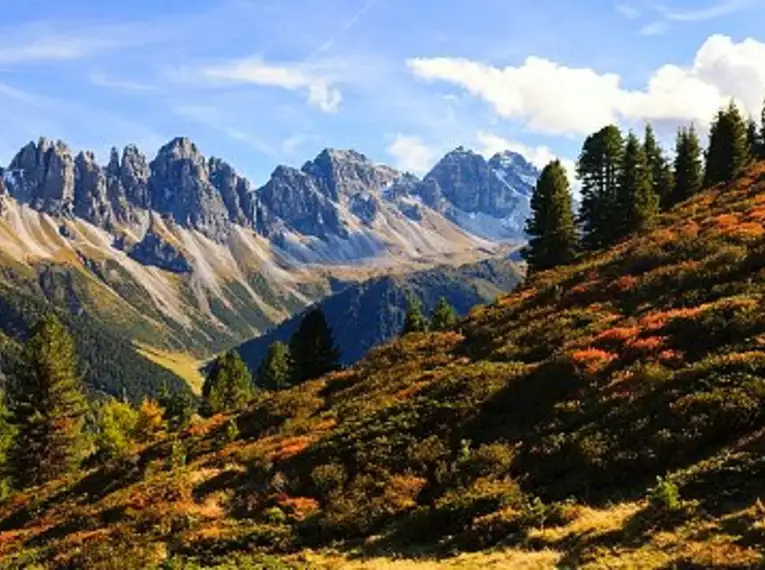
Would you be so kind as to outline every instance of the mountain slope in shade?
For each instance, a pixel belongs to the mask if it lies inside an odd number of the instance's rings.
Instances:
[[[425,311],[429,313],[441,297],[447,298],[459,315],[464,315],[476,304],[490,302],[499,295],[513,289],[522,278],[517,266],[506,260],[487,260],[482,262],[456,267],[442,267],[396,276],[379,277],[350,287],[321,301],[317,305],[324,313],[342,354],[342,363],[353,364],[364,356],[370,349],[399,335],[403,325],[408,297],[421,301]],[[238,350],[251,369],[256,371],[269,347],[275,341],[288,341],[297,329],[304,315],[302,313],[286,321],[264,335],[241,345]]]

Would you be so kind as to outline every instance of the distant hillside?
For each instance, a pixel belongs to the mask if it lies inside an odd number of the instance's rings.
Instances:
[[[513,289],[520,281],[522,276],[517,266],[506,260],[489,260],[459,267],[444,266],[429,270],[400,275],[380,277],[348,288],[316,304],[324,312],[342,354],[342,362],[346,364],[355,363],[371,349],[400,334],[404,320],[408,296],[422,301],[424,310],[429,313],[441,297],[447,298],[459,315],[464,315],[475,305],[492,301],[498,296]],[[238,350],[252,370],[257,370],[269,347],[275,341],[289,341],[305,314],[301,313],[283,323],[266,334],[241,345]]]
[[[566,266],[538,274],[513,293],[472,311],[455,332],[407,335],[373,351],[354,366],[289,390],[262,394],[235,416],[215,416],[139,449],[130,461],[93,468],[82,476],[18,494],[0,508],[0,568],[110,568],[117,559],[124,568],[248,567],[241,557],[250,558],[250,567],[325,568],[374,568],[380,554],[413,568],[432,568],[459,551],[486,550],[474,567],[527,568],[756,569],[765,564],[765,299],[765,163],[759,163],[734,182],[709,189],[660,216],[659,227]]]

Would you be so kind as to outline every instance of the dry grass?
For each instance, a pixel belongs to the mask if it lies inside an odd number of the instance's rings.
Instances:
[[[187,354],[164,351],[141,343],[135,343],[139,353],[156,364],[170,371],[187,382],[187,383],[196,394],[201,394],[202,386],[204,382],[204,378],[201,372],[202,362]]]

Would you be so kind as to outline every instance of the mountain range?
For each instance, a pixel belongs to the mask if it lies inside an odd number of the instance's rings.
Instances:
[[[198,360],[257,336],[311,304],[356,283],[382,275],[401,274],[445,264],[457,266],[507,254],[523,240],[523,222],[528,215],[530,190],[539,172],[521,156],[507,151],[488,160],[461,147],[445,155],[423,179],[374,162],[357,151],[326,149],[299,168],[277,165],[267,182],[258,188],[222,159],[204,156],[191,140],[179,137],[162,146],[151,161],[134,145],[112,150],[107,164],[99,164],[92,152],[74,152],[63,142],[42,138],[21,148],[0,175],[0,288],[4,293],[47,302],[71,315],[85,315],[108,335],[165,352],[191,354]],[[22,339],[24,334],[1,327],[11,338]],[[125,378],[107,382],[111,386],[125,385]]]

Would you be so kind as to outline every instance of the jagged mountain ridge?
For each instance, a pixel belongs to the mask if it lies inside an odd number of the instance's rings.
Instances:
[[[392,215],[421,223],[427,218],[419,209],[426,206],[468,232],[493,240],[522,238],[522,224],[528,213],[528,196],[538,171],[519,155],[508,152],[488,160],[461,147],[446,155],[423,180],[375,163],[357,151],[326,149],[300,169],[279,165],[264,186],[256,189],[229,164],[218,158],[205,158],[193,142],[181,136],[161,147],[151,163],[134,145],[126,146],[120,155],[115,147],[105,168],[98,165],[92,152],[84,151],[74,155],[65,143],[42,138],[23,147],[1,174],[10,196],[38,211],[52,215],[75,216],[112,232],[123,225],[145,233],[147,222],[146,211],[153,211],[222,244],[234,225],[250,228],[282,245],[307,238],[327,241],[334,237],[350,241],[382,225],[390,225]],[[475,231],[477,225],[465,222],[466,217],[473,221],[476,215],[492,218],[505,229],[501,232]],[[355,257],[375,256],[380,253],[373,248],[362,248]],[[385,200],[386,190],[395,189],[396,200]]]

